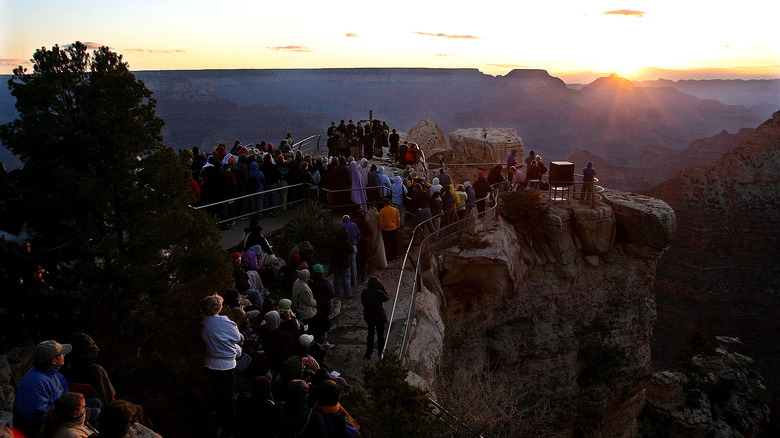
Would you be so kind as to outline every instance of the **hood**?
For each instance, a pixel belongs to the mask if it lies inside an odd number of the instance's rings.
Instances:
[[[434,185],[438,185],[440,184],[439,179],[440,178],[433,178],[432,183]]]
[[[250,171],[257,172],[255,171],[259,171],[259,165],[257,162],[253,161],[250,165]]]
[[[380,174],[384,174],[384,167],[382,166],[380,166],[377,172]]]
[[[384,290],[384,287],[378,278],[374,276],[371,276],[368,281],[367,284],[367,288],[369,289],[380,290]]]
[[[303,269],[299,271],[298,272],[298,279],[304,282],[308,281],[310,277],[310,273],[308,269]]]

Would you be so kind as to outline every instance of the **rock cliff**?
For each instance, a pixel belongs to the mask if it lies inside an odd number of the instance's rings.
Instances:
[[[778,421],[780,409],[780,345],[777,341],[780,330],[780,225],[780,111],[754,131],[748,140],[710,165],[681,171],[664,184],[644,192],[669,203],[677,215],[678,229],[670,250],[660,259],[655,289],[659,316],[654,337],[653,354],[656,370],[673,366],[675,353],[685,338],[696,332],[709,336],[720,335],[738,336],[744,343],[743,352],[755,360],[773,397],[771,406],[774,424]]]
[[[425,274],[409,356],[411,370],[430,383],[443,403],[458,404],[458,396],[447,389],[492,381],[496,392],[506,391],[512,401],[519,401],[521,423],[545,419],[533,428],[546,434],[598,433],[605,437],[637,436],[637,419],[644,406],[644,385],[651,378],[650,341],[656,317],[652,291],[656,262],[671,241],[675,228],[674,212],[664,202],[643,196],[612,191],[605,193],[605,202],[594,209],[564,203],[551,206],[543,224],[538,227],[513,224],[501,217],[478,234],[487,244],[484,248],[451,246],[433,258],[434,269]],[[486,411],[500,405],[473,400]]]

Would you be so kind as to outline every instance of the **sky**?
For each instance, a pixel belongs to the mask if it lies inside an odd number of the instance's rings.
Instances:
[[[514,69],[543,69],[569,83],[585,83],[614,72],[631,80],[665,79],[757,79],[780,78],[780,34],[777,30],[780,1],[744,0],[737,2],[709,2],[689,0],[615,0],[562,0],[554,1],[482,0],[463,2],[397,0],[384,2],[339,2],[316,0],[259,1],[145,0],[0,0],[0,74],[9,74],[17,65],[27,66],[36,49],[81,41],[91,47],[106,46],[121,54],[132,70],[409,67],[450,68],[475,68],[489,75],[503,75]]]

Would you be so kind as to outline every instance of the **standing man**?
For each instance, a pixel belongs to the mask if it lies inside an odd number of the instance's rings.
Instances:
[[[352,245],[353,251],[350,257],[350,283],[353,288],[357,284],[357,266],[356,262],[357,246],[361,238],[361,234],[358,225],[351,221],[350,216],[345,214],[342,218],[342,224],[337,228],[347,230],[347,241]]]
[[[483,172],[479,172],[478,177],[473,186],[475,194],[476,200],[476,204],[480,219],[484,218],[484,212],[486,208],[486,199],[489,193],[491,188],[490,184],[485,177]]]
[[[390,199],[385,197],[383,200],[383,208],[379,211],[378,223],[384,242],[386,259],[389,263],[397,259],[397,231],[401,224],[399,211],[390,204]]]
[[[374,349],[374,337],[375,331],[377,338],[377,353],[381,360],[384,346],[384,331],[387,318],[383,303],[390,299],[383,285],[376,277],[372,276],[367,283],[367,287],[361,294],[361,302],[363,306],[363,311],[364,321],[368,324],[367,345],[365,358],[369,360]]]
[[[595,179],[596,171],[593,167],[592,161],[588,161],[587,166],[582,170],[583,176],[583,184],[581,198],[581,203],[587,203],[589,196],[591,199],[591,205],[595,205],[594,191],[593,186]]]

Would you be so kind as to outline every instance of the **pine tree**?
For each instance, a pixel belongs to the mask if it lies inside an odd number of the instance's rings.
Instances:
[[[15,298],[10,312],[20,315],[34,342],[46,338],[62,339],[74,330],[89,332],[101,346],[101,359],[123,371],[111,375],[117,386],[142,392],[144,384],[131,389],[130,381],[154,386],[160,404],[170,404],[169,397],[192,397],[165,391],[194,386],[203,362],[197,320],[201,297],[222,290],[232,280],[229,258],[220,246],[220,233],[206,213],[187,207],[192,195],[187,170],[174,151],[162,144],[162,120],[155,116],[155,102],[145,85],[134,77],[121,56],[102,46],[90,55],[85,45],[77,42],[69,46],[38,49],[32,57],[33,72],[17,67],[8,83],[19,114],[17,119],[0,127],[0,140],[24,163],[17,196],[9,199],[7,211],[22,219],[37,236],[28,250],[3,245],[0,256],[20,267],[20,272],[5,272]]]

